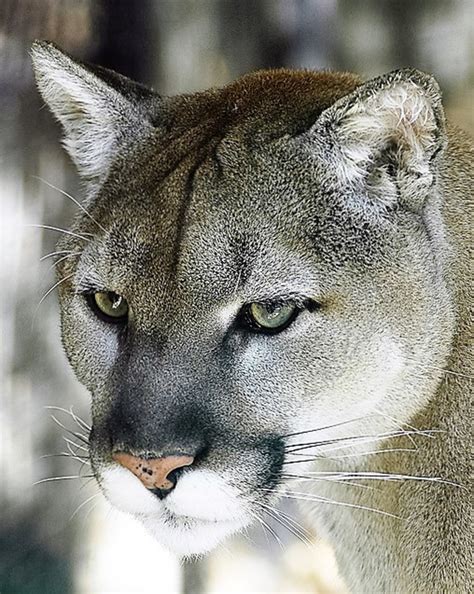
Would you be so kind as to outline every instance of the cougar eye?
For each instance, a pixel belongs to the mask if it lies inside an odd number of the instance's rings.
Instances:
[[[92,309],[99,317],[105,321],[113,323],[118,323],[126,321],[128,313],[128,304],[125,298],[113,292],[109,291],[107,292],[99,292],[88,295],[87,297],[89,304]]]
[[[245,316],[247,324],[251,329],[269,333],[276,333],[281,331],[290,325],[294,321],[300,310],[294,303],[283,303],[275,302],[263,303],[255,302],[248,305],[246,309]]]

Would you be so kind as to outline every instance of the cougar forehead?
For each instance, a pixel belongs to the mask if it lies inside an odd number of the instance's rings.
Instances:
[[[77,277],[87,279],[91,267],[103,286],[134,300],[143,309],[168,308],[189,317],[180,321],[189,325],[199,310],[216,312],[216,307],[230,307],[234,304],[297,294],[329,297],[337,283],[337,258],[341,263],[345,250],[356,266],[358,253],[366,258],[375,251],[380,231],[354,228],[351,234],[361,236],[357,248],[348,244],[343,227],[351,228],[350,216],[345,222],[343,213],[334,221],[335,213],[325,212],[324,198],[319,198],[317,187],[299,191],[298,183],[286,182],[270,189],[269,185],[281,174],[279,159],[267,160],[266,169],[259,173],[253,164],[242,166],[242,183],[229,183],[227,172],[216,173],[214,159],[210,157],[196,169],[170,173],[167,179],[155,184],[154,179],[141,185],[141,195],[130,204],[131,191],[124,183],[116,193],[100,195],[97,203],[102,209],[101,200],[109,202],[108,217],[103,219],[108,231],[88,247],[76,273]],[[297,227],[287,224],[289,211]],[[334,273],[330,280],[327,276],[329,264]]]
[[[160,126],[137,141],[132,153],[119,154],[106,181],[91,206],[108,231],[100,251],[99,265],[113,267],[115,287],[124,290],[118,279],[133,285],[139,294],[141,284],[154,281],[157,294],[172,293],[178,301],[177,284],[196,297],[227,295],[237,281],[244,285],[251,271],[255,271],[256,292],[260,292],[272,278],[275,295],[286,274],[287,284],[298,283],[318,259],[342,261],[342,251],[347,243],[347,228],[351,227],[352,259],[355,263],[362,250],[375,250],[379,228],[352,224],[351,213],[334,207],[325,194],[325,188],[314,184],[314,169],[300,153],[298,137],[327,106],[360,84],[356,76],[330,73],[294,72],[284,70],[250,75],[222,89],[186,97],[173,98],[160,105]],[[301,274],[297,273],[296,261],[301,262]]]
[[[278,70],[251,74],[221,89],[163,100],[155,108],[158,113],[152,118],[157,127],[140,133],[130,151],[117,155],[110,174],[93,205],[105,218],[126,224],[128,213],[135,226],[135,236],[142,235],[152,242],[159,241],[159,248],[175,252],[176,244],[165,232],[178,229],[181,234],[195,212],[207,217],[204,224],[209,225],[209,213],[220,208],[223,216],[234,217],[228,221],[236,230],[247,229],[257,214],[282,214],[280,202],[290,205],[291,195],[288,191],[297,181],[283,162],[274,161],[273,171],[267,172],[268,158],[274,150],[276,140],[283,137],[290,138],[308,129],[317,116],[332,103],[355,88],[360,82],[354,75]],[[153,225],[146,224],[147,219],[153,219]],[[252,186],[258,186],[257,192],[252,192]],[[276,226],[282,217],[274,219]],[[215,235],[220,236],[220,228]]]
[[[279,69],[251,73],[242,77],[226,86],[197,93],[169,98],[158,105],[158,112],[153,121],[163,129],[165,134],[171,133],[174,139],[186,134],[182,141],[172,147],[172,153],[179,158],[179,149],[189,147],[190,143],[198,147],[203,140],[211,137],[220,138],[234,131],[234,137],[252,144],[286,134],[294,135],[306,130],[312,125],[319,114],[338,99],[348,94],[361,84],[360,78],[353,74],[330,72],[298,71]]]

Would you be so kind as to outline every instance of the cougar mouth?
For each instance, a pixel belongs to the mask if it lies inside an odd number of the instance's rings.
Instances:
[[[239,522],[234,519],[206,519],[196,516],[187,515],[178,513],[171,510],[165,505],[161,511],[160,516],[160,520],[171,525],[171,526],[175,525],[176,528],[191,530],[197,526],[204,526],[227,525],[231,526]],[[146,522],[146,517],[141,520]]]
[[[99,482],[106,497],[114,507],[135,517],[156,540],[180,556],[191,556],[206,553],[230,535],[239,531],[251,523],[252,517],[248,512],[246,503],[240,493],[218,474],[210,470],[195,470],[185,473],[173,491],[164,499],[158,498],[143,485],[138,478],[124,468],[114,464],[99,472],[100,478]]]

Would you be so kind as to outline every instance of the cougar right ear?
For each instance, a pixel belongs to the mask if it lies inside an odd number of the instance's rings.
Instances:
[[[153,124],[148,120],[143,100],[155,95],[151,90],[120,75],[100,67],[92,67],[74,60],[51,42],[35,41],[32,47],[31,53],[37,85],[43,98],[64,129],[64,145],[78,169],[79,174],[87,180],[96,182],[102,179],[107,173],[113,154],[126,136],[127,129],[131,130],[135,137],[140,127],[144,128]]]
[[[336,184],[342,191],[350,189],[351,194],[360,196],[360,203],[366,197],[365,206],[390,206],[399,203],[419,213],[436,180],[436,173],[439,157],[446,144],[444,117],[439,87],[433,77],[417,70],[403,69],[376,78],[357,88],[354,92],[338,101],[321,114],[310,133],[311,141],[323,163],[328,176],[327,185]]]

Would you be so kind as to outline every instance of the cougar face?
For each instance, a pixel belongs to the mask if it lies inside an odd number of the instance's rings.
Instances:
[[[368,434],[374,443],[391,426],[388,419],[405,421],[421,407],[436,378],[419,372],[420,361],[444,359],[451,321],[447,290],[439,270],[439,258],[431,228],[437,219],[436,160],[443,147],[442,117],[434,81],[421,73],[403,70],[363,85],[354,76],[280,71],[250,75],[226,88],[188,96],[164,99],[112,73],[79,65],[50,44],[36,44],[34,58],[40,91],[66,129],[66,145],[89,186],[87,202],[60,249],[76,254],[58,265],[64,349],[78,378],[92,393],[91,461],[98,483],[113,505],[135,516],[162,542],[183,556],[204,553],[269,510],[293,474],[298,443],[323,444]],[[310,468],[314,457],[330,457],[330,450],[312,445],[306,460],[301,452],[296,474]],[[354,441],[345,446],[356,454],[368,448]]]

